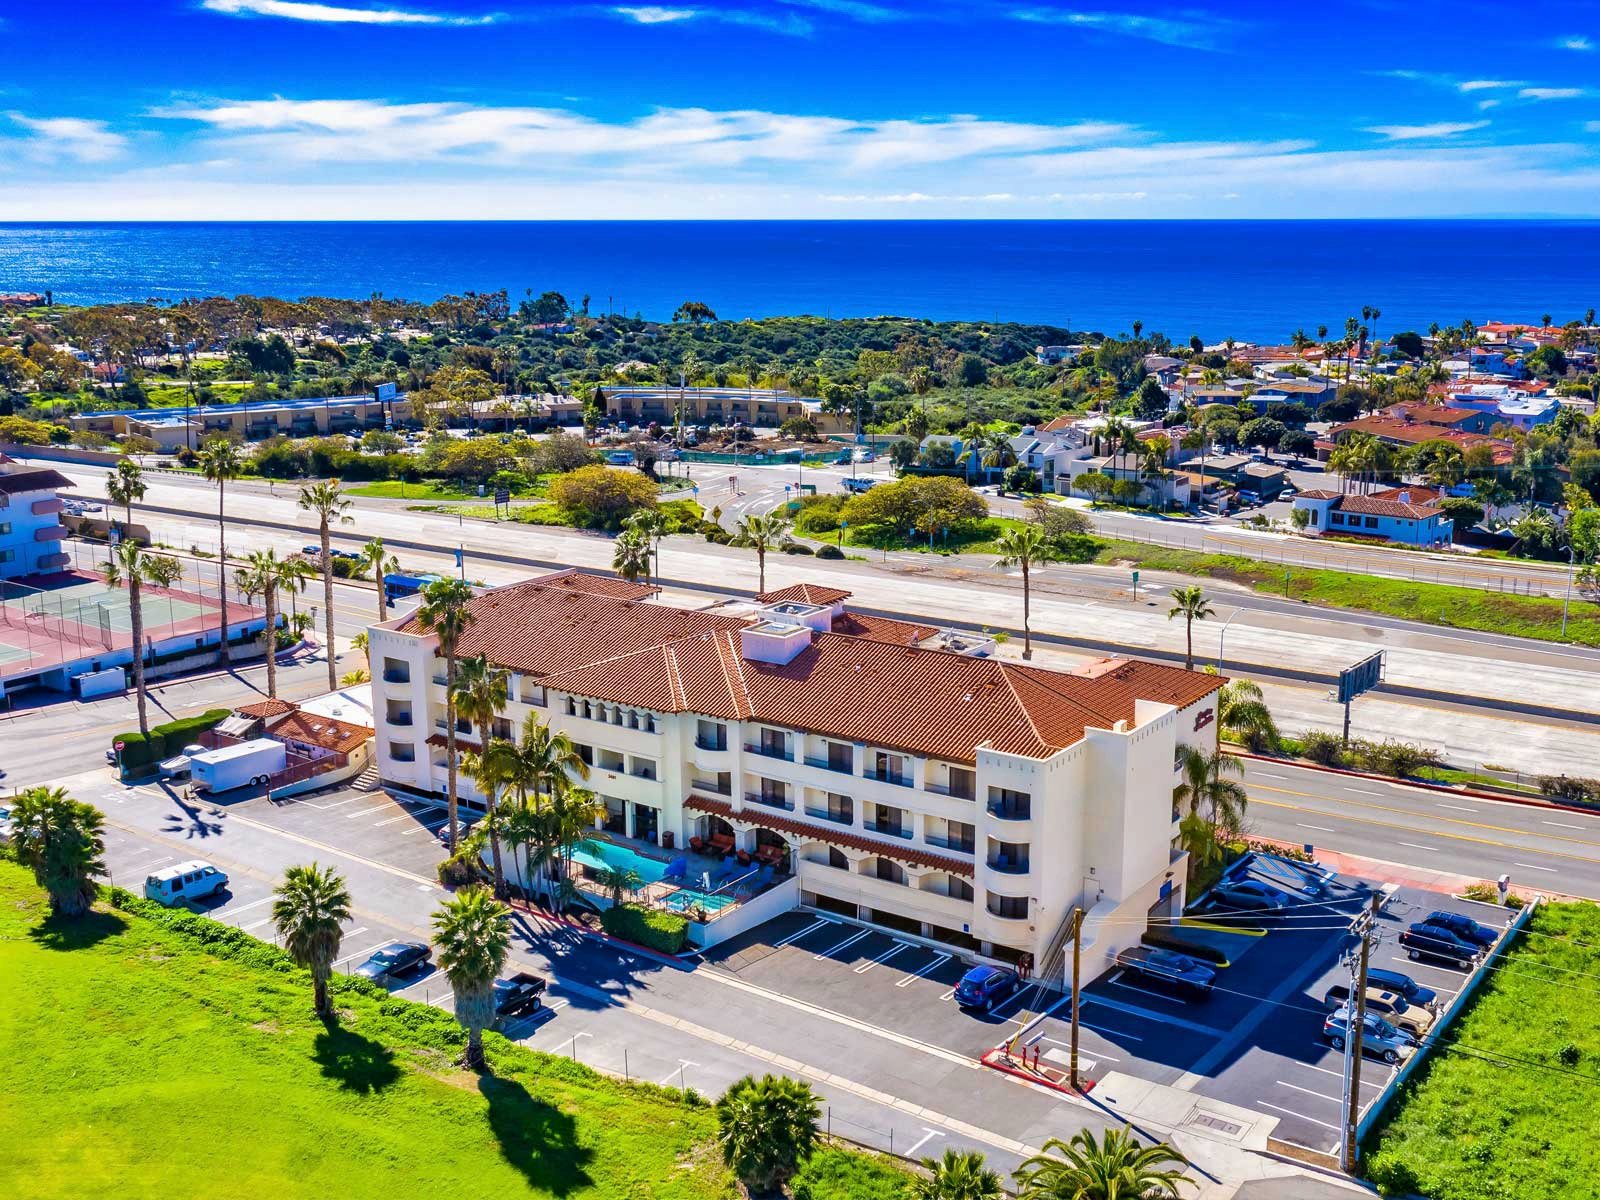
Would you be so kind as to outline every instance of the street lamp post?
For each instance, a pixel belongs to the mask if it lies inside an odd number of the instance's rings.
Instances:
[[[1561,627],[1561,636],[1563,640],[1566,638],[1571,594],[1575,569],[1575,547],[1569,543],[1569,570],[1563,602],[1563,611]]]
[[[1221,672],[1224,659],[1225,636],[1230,623],[1244,610],[1236,608],[1224,622],[1219,633],[1219,644],[1216,664],[1217,670]]]

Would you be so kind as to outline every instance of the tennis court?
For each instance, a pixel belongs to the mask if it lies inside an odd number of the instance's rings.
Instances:
[[[87,629],[132,633],[131,594],[126,588],[112,588],[99,578],[47,590],[0,583],[0,609],[29,618],[46,618]],[[146,629],[172,624],[216,611],[215,601],[209,605],[169,590],[147,587],[142,589],[141,608]]]

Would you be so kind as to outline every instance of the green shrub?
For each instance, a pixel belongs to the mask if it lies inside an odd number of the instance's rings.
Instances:
[[[1461,893],[1465,898],[1484,903],[1500,904],[1499,890],[1495,885],[1480,882],[1468,885]],[[1527,898],[1508,890],[1505,906],[1518,911],[1527,904]]]
[[[704,533],[706,542],[723,545],[729,544],[732,540],[732,535],[727,531],[719,527],[713,527]]]
[[[1367,1160],[1365,1168],[1368,1179],[1376,1186],[1382,1196],[1404,1196],[1416,1192],[1421,1185],[1413,1169],[1405,1162],[1393,1154],[1379,1153]]]
[[[815,555],[818,559],[841,560],[845,558],[845,554],[839,546],[832,544],[822,544],[815,550]]]
[[[601,915],[602,925],[607,933],[617,938],[668,954],[676,954],[686,944],[688,921],[681,915],[645,909],[632,903],[608,908]]]
[[[231,708],[217,708],[192,717],[182,718],[153,727],[148,738],[136,731],[117,733],[111,740],[112,748],[118,740],[124,743],[121,760],[124,770],[134,770],[152,764],[181,751],[182,747],[195,741],[199,734],[214,727],[231,714]]]
[[[816,552],[809,544],[802,542],[792,541],[782,546],[782,552],[786,554],[795,555],[812,555]]]
[[[145,736],[137,731],[117,733],[111,740],[112,749],[120,741],[124,745],[119,757],[123,770],[137,770],[158,760],[158,754],[153,751]]]
[[[1349,758],[1364,771],[1400,778],[1415,776],[1424,767],[1438,767],[1442,762],[1440,755],[1431,748],[1391,739],[1380,742],[1360,740],[1353,742],[1349,750]]]
[[[1539,777],[1539,787],[1542,794],[1556,799],[1583,804],[1600,804],[1600,780],[1562,775]]]
[[[1344,763],[1346,755],[1345,747],[1341,738],[1328,732],[1312,730],[1298,738],[1298,747],[1300,756],[1314,762],[1329,766],[1338,766]]]
[[[889,1158],[830,1147],[815,1152],[791,1180],[790,1191],[793,1200],[904,1200],[911,1177],[909,1172]]]

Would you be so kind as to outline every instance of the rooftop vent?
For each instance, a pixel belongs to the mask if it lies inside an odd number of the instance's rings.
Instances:
[[[768,618],[740,630],[741,656],[748,661],[786,665],[811,644],[812,629],[804,625],[788,623]]]

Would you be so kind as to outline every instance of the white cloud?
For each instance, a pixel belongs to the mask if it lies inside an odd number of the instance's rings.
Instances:
[[[1584,89],[1573,87],[1526,87],[1517,92],[1518,98],[1537,101],[1550,101],[1582,98],[1586,93]]]
[[[1595,49],[1595,43],[1588,37],[1584,35],[1575,35],[1560,39],[1559,44],[1561,48],[1578,52],[1589,52]]]
[[[787,5],[850,18],[865,23],[886,23],[912,19],[915,14],[862,0],[779,0]]]
[[[1469,93],[1478,91],[1516,88],[1525,86],[1525,81],[1482,79],[1460,81],[1454,85],[1461,93]]]
[[[814,30],[811,22],[795,14],[788,13],[775,15],[749,10],[729,8],[704,8],[646,5],[642,6],[613,6],[610,11],[613,15],[640,25],[674,25],[704,22],[738,25],[791,36],[807,36]]]
[[[127,138],[110,131],[104,121],[68,117],[46,118],[33,118],[17,112],[7,114],[14,123],[27,131],[29,136],[21,140],[23,152],[32,158],[49,161],[66,159],[84,163],[102,163],[117,158],[126,150]]]
[[[985,120],[965,114],[930,120],[858,120],[743,110],[661,109],[633,120],[606,122],[569,110],[525,107],[483,107],[451,103],[395,104],[372,100],[298,100],[274,99],[191,104],[156,110],[155,116],[199,122],[233,148],[273,160],[336,164],[367,162],[412,163],[445,162],[504,168],[531,162],[566,164],[604,163],[636,170],[699,170],[759,163],[813,164],[848,171],[876,171],[1085,145],[1136,135],[1131,126],[1097,121],[1052,125]]]
[[[1118,12],[1088,11],[1051,7],[1025,7],[1012,10],[1011,17],[1016,20],[1036,24],[1059,25],[1110,33],[1188,48],[1215,49],[1224,34],[1233,24],[1207,13],[1186,12],[1179,16],[1168,17]]]
[[[324,24],[357,24],[387,26],[466,26],[491,24],[499,18],[496,14],[468,16],[388,8],[371,8],[315,3],[308,0],[201,0],[201,7],[209,11],[233,16],[268,17]]]
[[[1388,125],[1365,127],[1364,132],[1377,134],[1394,141],[1446,138],[1487,127],[1490,121],[1472,122],[1441,122],[1411,125]]]

